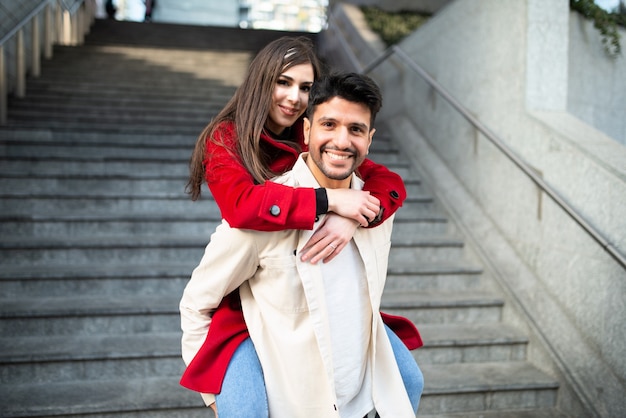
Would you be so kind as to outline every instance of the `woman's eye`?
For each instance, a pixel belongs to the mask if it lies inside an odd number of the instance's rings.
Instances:
[[[303,92],[310,92],[311,88],[311,86],[306,85],[308,86],[302,86],[301,89]]]
[[[279,79],[277,82],[277,84],[282,85],[287,85],[289,84],[287,80]]]

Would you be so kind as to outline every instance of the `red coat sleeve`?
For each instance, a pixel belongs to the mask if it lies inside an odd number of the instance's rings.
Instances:
[[[364,189],[380,200],[382,213],[382,217],[369,226],[375,226],[395,213],[402,205],[407,195],[403,180],[399,175],[389,170],[386,167],[367,159],[359,166],[359,173],[364,182]]]
[[[223,217],[232,227],[250,229],[262,231],[275,231],[287,229],[312,229],[316,215],[316,205],[315,190],[311,188],[295,188],[267,181],[263,184],[256,184],[251,176],[236,155],[234,131],[231,127],[224,127],[219,130],[220,139],[224,144],[217,144],[212,141],[207,141],[207,157],[204,162],[206,181],[216,202],[220,209]]]

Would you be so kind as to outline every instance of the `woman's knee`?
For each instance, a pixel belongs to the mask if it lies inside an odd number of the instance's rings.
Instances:
[[[422,372],[412,354],[400,339],[389,327],[385,326],[389,338],[391,343],[404,385],[413,407],[417,410],[424,387],[424,378]]]
[[[219,418],[245,417],[258,418],[268,418],[268,403],[262,370],[255,348],[249,338],[243,341],[233,355],[227,369],[220,393],[216,395],[216,406]]]

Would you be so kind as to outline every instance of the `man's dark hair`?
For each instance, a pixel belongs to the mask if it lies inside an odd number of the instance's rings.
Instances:
[[[311,120],[317,106],[326,102],[335,97],[339,97],[351,102],[364,104],[368,107],[371,113],[370,127],[374,125],[375,118],[382,105],[382,96],[379,88],[375,82],[368,76],[356,73],[335,73],[323,77],[315,81],[309,94],[309,101],[306,113],[307,117]]]

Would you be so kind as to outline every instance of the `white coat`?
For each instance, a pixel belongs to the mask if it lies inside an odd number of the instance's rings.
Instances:
[[[183,331],[182,352],[184,361],[189,364],[204,342],[211,322],[210,313],[217,307],[224,296],[239,287],[244,317],[263,369],[271,418],[339,417],[336,405],[330,335],[323,284],[320,266],[301,261],[297,255],[324,217],[320,217],[313,231],[290,230],[273,232],[263,232],[230,228],[225,220],[215,231],[199,265],[194,271],[180,302],[181,322]],[[415,417],[379,312],[381,298],[386,278],[393,216],[382,224],[374,228],[358,228],[353,238],[363,262],[367,278],[372,317],[369,359],[372,376],[372,400],[381,418],[411,418]],[[304,160],[306,153],[298,159],[292,170],[274,180],[283,184],[302,187],[319,187]],[[352,188],[361,189],[362,181],[353,175]]]

